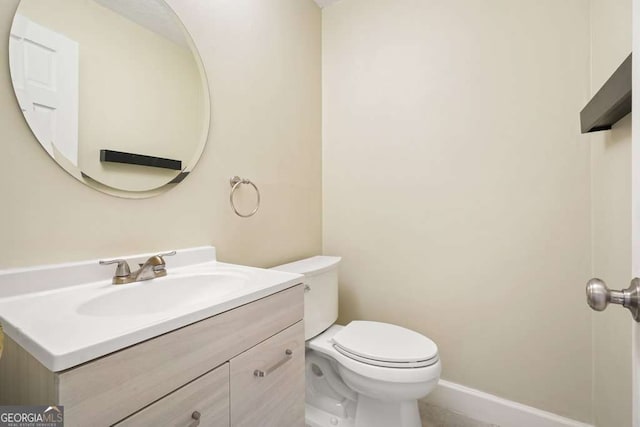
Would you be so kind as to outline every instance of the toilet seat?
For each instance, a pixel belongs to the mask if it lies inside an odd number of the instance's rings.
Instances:
[[[430,366],[436,363],[439,359],[437,356],[428,360],[412,362],[390,362],[370,359],[354,354],[350,353],[334,343],[334,348],[340,353],[345,356],[356,361],[374,366],[398,369],[417,368]]]
[[[414,331],[395,325],[385,323],[368,321],[353,321],[338,332],[332,337],[332,342],[335,349],[343,355],[359,362],[381,367],[406,369],[426,367],[435,364],[438,360],[438,350],[436,344],[428,338]]]
[[[438,357],[434,358],[434,363],[428,366],[405,369],[400,369],[395,367],[379,366],[357,360],[353,355],[348,356],[339,351],[335,345],[333,339],[335,335],[345,328],[345,326],[337,325],[333,325],[321,334],[306,342],[306,346],[310,349],[325,355],[336,362],[338,365],[369,378],[392,383],[416,383],[431,380],[439,376],[441,369],[441,363]]]

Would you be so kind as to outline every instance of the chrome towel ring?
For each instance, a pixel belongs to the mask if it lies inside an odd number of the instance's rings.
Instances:
[[[241,178],[236,176],[230,178],[231,191],[230,194],[230,203],[233,210],[235,214],[243,218],[247,218],[253,216],[258,210],[260,206],[260,202],[261,198],[259,189],[257,187],[253,182],[248,179]],[[247,214],[243,214],[239,212],[235,205],[234,200],[234,195],[236,191],[242,184],[250,185],[255,189],[257,196],[257,201],[256,206],[254,210]]]

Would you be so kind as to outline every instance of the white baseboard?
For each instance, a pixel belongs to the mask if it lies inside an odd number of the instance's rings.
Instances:
[[[430,395],[425,398],[426,402],[469,417],[482,422],[503,427],[594,427],[590,425],[505,399],[480,391],[453,383],[445,380],[440,380],[437,388]]]

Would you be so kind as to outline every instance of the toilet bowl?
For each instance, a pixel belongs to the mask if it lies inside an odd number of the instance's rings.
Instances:
[[[338,284],[337,269],[341,258],[319,256],[275,267],[279,270],[303,274],[305,290],[306,388],[306,427],[421,427],[417,401],[432,391],[438,383],[441,367],[436,344],[428,338],[414,331],[392,324],[368,321],[354,321],[344,326],[334,324],[337,318],[338,298]]]

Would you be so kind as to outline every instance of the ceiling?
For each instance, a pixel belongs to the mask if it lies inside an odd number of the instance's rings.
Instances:
[[[163,0],[94,0],[103,6],[108,8],[126,18],[184,47],[188,47],[182,29],[176,23],[176,19],[168,9]],[[322,8],[328,6],[340,0],[313,0]]]
[[[184,47],[188,47],[182,28],[177,24],[177,20],[171,9],[167,7],[164,1],[152,0],[94,0],[98,3],[109,9],[157,34],[162,36]]]

